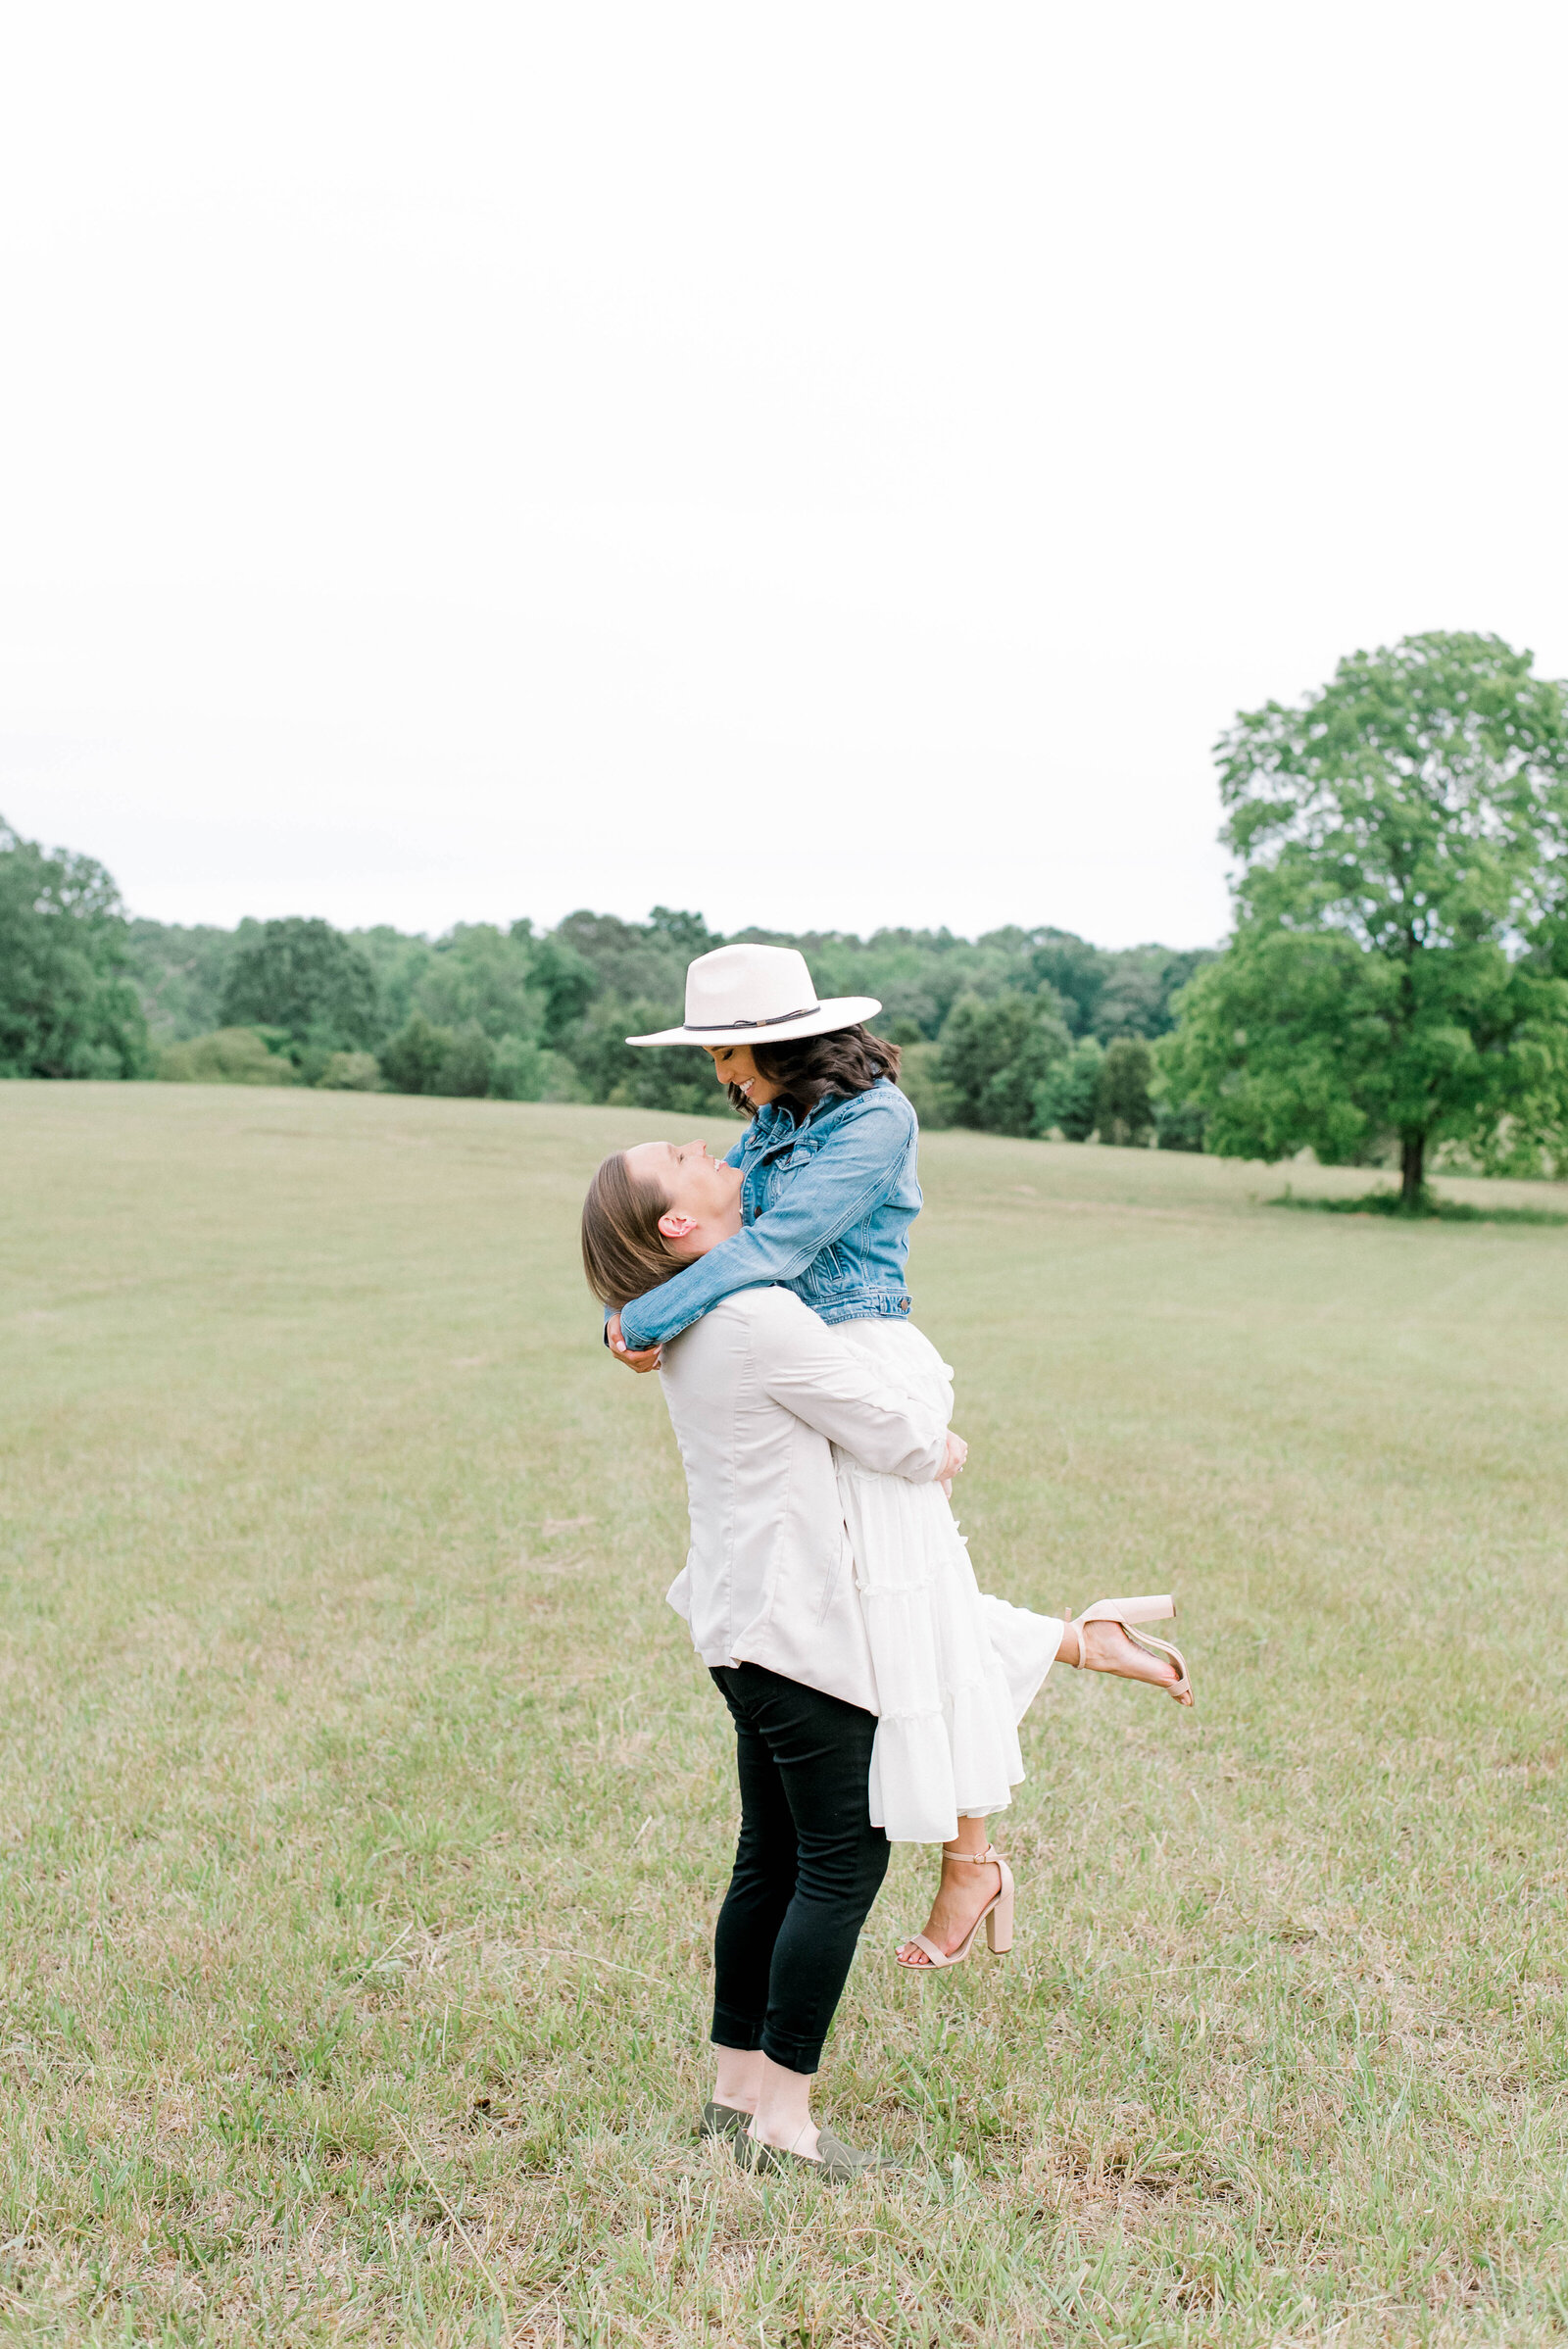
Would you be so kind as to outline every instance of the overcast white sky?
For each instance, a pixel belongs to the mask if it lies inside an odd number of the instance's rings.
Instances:
[[[186,921],[297,911],[412,926],[674,903],[721,926],[1056,923],[1108,943],[1211,941],[1227,921],[1209,746],[1234,710],[1318,682],[1344,651],[1428,627],[1493,628],[1567,672],[1563,267],[1568,11],[1543,4],[1080,5],[74,5],[10,9],[0,67],[0,809],[23,831],[101,856],[135,910]]]

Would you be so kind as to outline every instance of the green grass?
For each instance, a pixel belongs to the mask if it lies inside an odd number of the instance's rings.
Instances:
[[[1267,1170],[1170,1155],[931,1137],[911,1272],[919,1319],[957,1368],[963,1517],[983,1585],[1041,1606],[1173,1586],[1200,1699],[1195,1717],[1127,1685],[1055,1674],[1025,1728],[1029,1780],[1000,1834],[1021,1880],[1016,1953],[924,1982],[890,1964],[896,1934],[920,1922],[926,1860],[901,1851],[863,1945],[820,2084],[824,2112],[906,2156],[904,2178],[854,2192],[756,2183],[691,2134],[704,2086],[708,1943],[735,1819],[725,1717],[661,1594],[682,1554],[683,1492],[659,1391],[607,1362],[575,1261],[575,1209],[600,1152],[662,1128],[651,1114],[199,1087],[1,1087],[4,1410],[0,2338],[30,2341],[764,2344],[1550,2342],[1568,2334],[1562,1622],[1568,1244],[1550,1230],[1266,1214]],[[1530,1205],[1528,1186],[1451,1190]]]

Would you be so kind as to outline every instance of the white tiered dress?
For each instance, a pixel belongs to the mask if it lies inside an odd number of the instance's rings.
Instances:
[[[981,1592],[947,1497],[939,1485],[920,1485],[871,1471],[835,1446],[840,1497],[849,1533],[877,1685],[879,1717],[869,1775],[870,1821],[893,1841],[948,1841],[956,1835],[958,1816],[981,1816],[1008,1806],[1012,1787],[1025,1777],[1016,1729],[1056,1655],[1064,1624]],[[891,1386],[940,1404],[946,1420],[953,1411],[952,1372],[926,1338],[907,1323],[888,1317],[838,1323],[836,1333],[877,1363]]]

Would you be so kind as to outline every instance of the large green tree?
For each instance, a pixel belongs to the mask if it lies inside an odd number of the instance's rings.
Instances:
[[[1119,1146],[1144,1147],[1155,1128],[1155,1114],[1150,1089],[1154,1070],[1151,1048],[1141,1037],[1123,1036],[1113,1041],[1105,1051],[1097,1085],[1096,1121],[1102,1142]]]
[[[1100,1084],[1105,1053],[1098,1039],[1090,1035],[1079,1040],[1068,1056],[1055,1062],[1046,1080],[1035,1088],[1035,1113],[1030,1132],[1046,1138],[1057,1130],[1067,1142],[1086,1144],[1096,1129],[1099,1113]]]
[[[322,919],[295,917],[243,925],[226,973],[220,1010],[221,1026],[259,1026],[286,1032],[297,1057],[310,1047],[322,1055],[341,1049],[370,1050],[378,1040],[381,1026],[375,971],[366,952]]]
[[[146,1025],[135,990],[126,976],[127,927],[114,880],[95,859],[22,839],[0,818],[0,1078],[120,1078],[142,1074],[147,1058]]]
[[[1022,1137],[1037,1129],[1038,1103],[1054,1068],[1068,1057],[1071,1047],[1068,1031],[1055,1012],[1054,996],[1047,1009],[1039,1000],[1012,994],[988,1002],[973,994],[958,999],[943,1028],[938,1072],[953,1103],[956,1123],[981,1130]]]
[[[1180,997],[1181,1026],[1159,1047],[1169,1097],[1205,1112],[1208,1150],[1274,1160],[1309,1145],[1324,1161],[1367,1161],[1396,1147],[1404,1203],[1419,1205],[1432,1146],[1457,1140],[1489,1164],[1562,1163],[1568,1151],[1568,706],[1563,685],[1535,676],[1532,660],[1494,636],[1431,633],[1343,660],[1330,683],[1289,708],[1275,702],[1238,718],[1216,747],[1228,843],[1240,862],[1234,942]]]

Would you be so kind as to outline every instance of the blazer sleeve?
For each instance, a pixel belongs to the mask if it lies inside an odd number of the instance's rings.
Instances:
[[[947,1419],[936,1405],[921,1402],[887,1382],[884,1373],[825,1325],[790,1292],[778,1291],[760,1302],[753,1324],[753,1357],[758,1381],[770,1397],[870,1469],[917,1483],[935,1482],[946,1459]]]
[[[916,1131],[906,1099],[897,1093],[890,1101],[873,1101],[787,1183],[781,1199],[747,1229],[725,1241],[671,1279],[621,1308],[621,1332],[628,1348],[644,1349],[673,1339],[727,1296],[746,1288],[787,1281],[802,1272],[818,1253],[892,1194]]]

